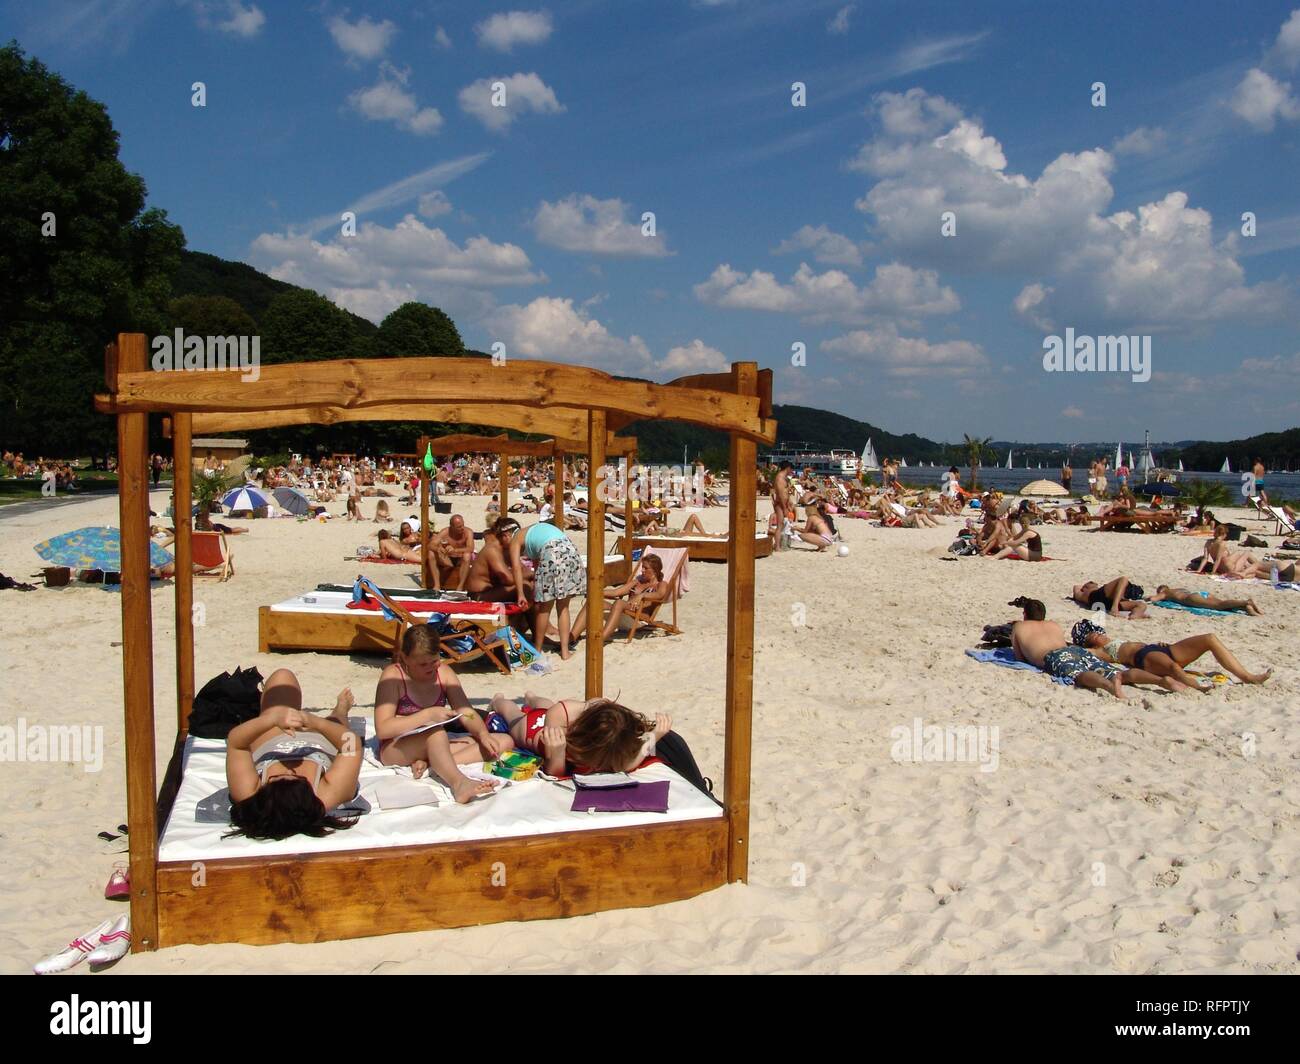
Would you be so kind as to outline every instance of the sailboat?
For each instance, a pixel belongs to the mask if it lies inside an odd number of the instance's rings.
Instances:
[[[907,468],[907,464],[906,459],[900,458],[900,468]]]
[[[1009,469],[1013,468],[1012,450],[1009,450],[1008,457],[1006,464],[1006,468]]]
[[[1117,444],[1115,455],[1114,467],[1117,469],[1123,464],[1122,459],[1122,455],[1121,444]]]
[[[878,460],[872,444],[872,440],[869,438],[862,454],[861,467],[863,471],[878,471],[880,468]]]
[[[1178,472],[1184,472],[1184,465],[1182,460],[1180,458],[1178,465]]]
[[[1230,465],[1229,459],[1225,456],[1225,460],[1221,468],[1220,472],[1227,474],[1232,472]]]
[[[1128,468],[1132,471],[1135,467],[1133,456],[1131,450],[1128,453]]]

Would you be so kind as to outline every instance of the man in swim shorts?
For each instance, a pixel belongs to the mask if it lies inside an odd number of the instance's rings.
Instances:
[[[1105,662],[1090,652],[1069,644],[1061,627],[1053,621],[1017,621],[1012,627],[1012,645],[1016,657],[1078,687],[1090,690],[1103,690],[1118,698],[1126,698],[1122,688],[1124,684],[1153,684],[1172,691],[1186,691],[1187,687],[1167,677],[1162,678],[1138,669],[1123,669]]]

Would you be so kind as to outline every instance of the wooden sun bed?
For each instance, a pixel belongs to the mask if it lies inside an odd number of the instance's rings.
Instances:
[[[1173,511],[1135,510],[1121,513],[1109,513],[1102,515],[1099,520],[1099,531],[1120,530],[1134,530],[1145,533],[1168,531],[1176,527],[1180,516]]]
[[[729,537],[719,538],[690,535],[638,535],[633,538],[633,550],[647,547],[688,548],[691,561],[726,561],[728,557]],[[773,551],[772,541],[766,533],[755,533],[754,559],[767,558]],[[625,539],[621,536],[616,544],[616,553],[626,555]]]

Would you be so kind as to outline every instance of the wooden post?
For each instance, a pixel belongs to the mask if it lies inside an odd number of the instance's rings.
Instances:
[[[602,696],[603,691],[603,640],[599,637],[603,627],[604,545],[605,504],[602,484],[598,478],[600,468],[605,462],[606,438],[606,413],[602,410],[590,410],[589,415],[589,433],[588,452],[589,464],[588,487],[587,570],[587,635],[585,641],[586,672],[585,677],[585,696],[588,700]]]
[[[625,499],[624,512],[625,521],[624,532],[624,541],[626,549],[627,569],[626,567],[627,578],[631,577],[634,572],[631,556],[632,552],[632,538],[635,531],[632,490],[631,485],[636,454],[634,449],[627,453],[626,460]]]
[[[566,522],[564,510],[564,479],[563,472],[565,460],[565,454],[563,450],[555,449],[553,460],[553,503],[554,523],[562,530],[566,530]]]
[[[499,517],[505,517],[508,513],[508,484],[509,460],[508,453],[504,450],[499,453]]]
[[[157,948],[158,922],[156,891],[156,863],[157,851],[155,737],[150,584],[148,414],[118,415],[118,462],[121,556],[122,641],[127,795],[127,818],[129,829],[130,913],[133,935],[132,952],[151,951]],[[146,336],[138,333],[120,333],[114,357],[119,373],[143,372],[148,368]]]
[[[756,465],[756,443],[734,432],[730,434],[730,503],[729,507],[727,672],[726,687],[724,805],[729,827],[728,882],[747,882],[752,726]],[[756,363],[732,363],[732,373],[736,395],[756,395],[758,387]]]
[[[431,472],[425,469],[423,465],[423,456],[420,456],[420,483],[421,489],[420,500],[421,544],[421,580],[423,588],[428,589],[433,587],[432,566],[432,561],[429,555],[428,545],[429,539],[428,534]]]
[[[188,723],[195,691],[194,654],[192,535],[192,414],[185,412],[172,414],[173,464],[173,493],[172,502],[174,534],[176,671],[178,732],[183,736],[188,730]]]

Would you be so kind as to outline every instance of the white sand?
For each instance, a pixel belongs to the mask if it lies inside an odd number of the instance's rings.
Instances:
[[[1267,616],[1217,619],[1159,610],[1154,620],[1114,622],[1124,638],[1165,640],[1215,630],[1251,668],[1277,667],[1268,685],[1177,696],[1155,691],[1122,702],[967,659],[983,625],[1013,618],[1006,601],[1022,593],[1046,600],[1051,618],[1068,625],[1085,614],[1063,599],[1072,583],[1127,574],[1150,589],[1162,581],[1234,595],[1247,589],[1178,573],[1202,540],[1047,528],[1042,533],[1052,564],[939,560],[959,524],[948,518],[940,530],[883,530],[844,519],[848,558],[789,551],[758,562],[751,882],[673,905],[569,919],[308,945],[182,947],[125,958],[115,972],[535,971],[1296,972],[1300,937],[1300,848],[1296,708],[1300,703],[1300,592],[1250,587]],[[106,749],[101,773],[66,764],[3,763],[3,852],[11,875],[0,917],[0,971],[17,972],[125,906],[102,900],[102,889],[123,844],[105,844],[95,834],[125,821],[119,597],[99,588],[2,593],[7,699],[0,724],[103,724]],[[349,583],[360,568],[342,557],[373,538],[375,525],[248,521],[253,533],[233,540],[237,574],[230,583],[196,582],[207,625],[196,631],[197,683],[236,665],[296,669],[310,705],[323,708],[346,683],[369,708],[380,663],[358,664],[345,655],[258,655],[256,609],[327,581]],[[606,650],[606,689],[640,711],[669,711],[708,775],[721,781],[725,568],[695,562],[682,612],[683,638],[653,637]],[[971,764],[894,762],[890,730],[923,723],[997,726],[1001,745],[996,772]],[[83,524],[117,523],[115,498],[0,521],[0,570],[21,579],[38,570],[33,543]],[[153,593],[159,777],[174,736],[173,592],[169,584]],[[535,685],[553,696],[581,694],[581,654]],[[524,679],[467,671],[470,696],[523,692]],[[400,567],[360,567],[387,584],[406,572]],[[485,498],[458,507],[479,527]],[[709,528],[725,529],[725,510],[704,511]],[[1242,755],[1246,733],[1254,735],[1254,756]]]

